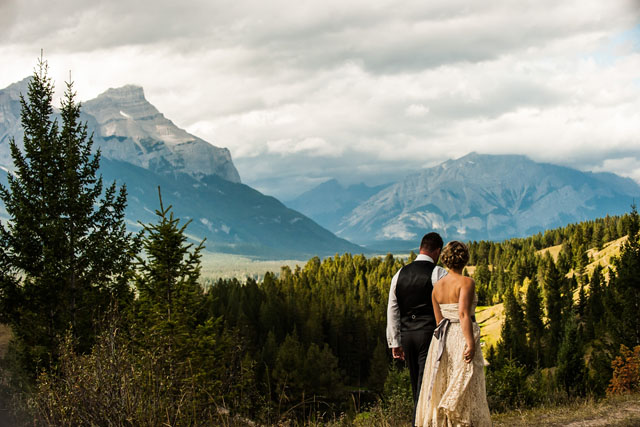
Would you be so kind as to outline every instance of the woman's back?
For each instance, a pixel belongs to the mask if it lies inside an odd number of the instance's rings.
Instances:
[[[448,304],[455,304],[459,303],[460,296],[460,292],[463,287],[474,286],[474,281],[469,277],[463,276],[451,271],[435,284],[433,290],[433,295],[436,301],[439,305]]]

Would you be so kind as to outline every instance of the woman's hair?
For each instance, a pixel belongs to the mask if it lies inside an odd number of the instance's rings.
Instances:
[[[450,241],[444,248],[441,255],[441,259],[445,266],[449,268],[461,269],[466,265],[469,260],[469,251],[466,245],[459,241]]]

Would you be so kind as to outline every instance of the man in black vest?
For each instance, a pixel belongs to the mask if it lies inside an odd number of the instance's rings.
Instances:
[[[387,334],[388,346],[392,349],[393,357],[398,359],[405,360],[409,368],[414,401],[414,414],[422,382],[424,367],[430,343],[436,326],[431,297],[434,283],[448,273],[437,264],[443,245],[443,240],[438,233],[432,232],[425,235],[421,241],[419,254],[413,262],[400,269],[394,276],[392,280],[389,294],[387,314]]]

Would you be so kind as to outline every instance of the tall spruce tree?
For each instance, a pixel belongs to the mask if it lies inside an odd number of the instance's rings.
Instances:
[[[121,302],[130,296],[126,283],[137,241],[125,230],[124,213],[126,205],[126,190],[123,185],[118,192],[115,182],[103,192],[102,178],[98,176],[100,152],[92,153],[93,142],[86,125],[79,122],[80,106],[76,101],[72,83],[68,82],[62,103],[60,128],[52,107],[54,86],[48,75],[47,63],[41,58],[29,83],[27,98],[21,95],[21,121],[24,131],[24,153],[13,139],[9,141],[15,172],[8,176],[8,187],[0,186],[0,196],[11,219],[5,224],[0,224],[0,236],[3,248],[2,263],[11,267],[18,274],[2,279],[2,302],[6,310],[4,314],[16,338],[23,367],[32,373],[36,364],[45,365],[54,359],[60,340],[67,328],[71,327],[81,352],[89,349],[94,335],[94,319],[115,299]]]
[[[527,330],[523,311],[512,289],[507,289],[504,296],[504,302],[505,318],[501,332],[501,338],[498,345],[498,359],[501,360],[513,359],[522,364],[530,364],[530,354],[527,347],[527,339],[525,331]]]
[[[578,326],[576,317],[573,313],[569,313],[564,323],[564,335],[558,352],[556,377],[559,385],[563,387],[568,395],[580,394],[584,393],[585,367],[583,359],[584,355],[583,346],[584,346],[583,339]]]
[[[603,290],[604,279],[602,273],[602,267],[598,265],[594,270],[590,280],[589,289],[589,295],[587,301],[585,313],[585,339],[588,340],[594,339],[600,331],[599,326],[604,323],[604,316],[605,312]]]
[[[525,307],[525,317],[529,341],[529,346],[533,353],[536,362],[540,361],[542,357],[542,348],[541,343],[544,330],[544,326],[542,320],[542,310],[540,292],[535,275],[530,282],[527,289]]]
[[[251,362],[242,360],[245,338],[236,331],[235,346],[231,346],[231,331],[223,331],[222,318],[207,315],[203,288],[199,282],[201,267],[201,252],[204,248],[204,240],[196,246],[187,242],[185,231],[190,221],[180,224],[180,219],[174,217],[171,205],[165,207],[159,190],[160,208],[155,212],[158,219],[157,223],[143,224],[142,243],[142,254],[138,256],[134,282],[139,295],[134,304],[134,334],[142,350],[158,355],[158,361],[154,369],[162,377],[167,379],[159,392],[165,394],[175,407],[179,409],[183,393],[188,390],[197,396],[197,411],[204,411],[207,406],[222,404],[226,398],[237,398],[232,385],[249,379],[243,374]]]
[[[160,209],[155,211],[159,221],[154,224],[144,224],[142,245],[144,256],[138,256],[135,284],[139,294],[137,305],[142,324],[152,336],[168,340],[167,344],[178,357],[185,357],[181,352],[188,350],[182,346],[188,339],[188,335],[204,319],[204,306],[203,289],[198,282],[201,268],[200,260],[204,241],[194,248],[192,244],[188,243],[185,231],[190,221],[180,226],[178,218],[174,218],[171,205],[165,208],[158,188],[160,199]]]
[[[563,298],[562,291],[565,287],[566,278],[558,271],[552,258],[547,255],[546,262],[546,267],[544,275],[546,312],[548,320],[548,334],[547,361],[549,366],[553,365],[557,358],[557,352],[563,337],[563,310],[565,303]]]

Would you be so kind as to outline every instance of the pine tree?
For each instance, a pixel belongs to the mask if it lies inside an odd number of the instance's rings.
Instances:
[[[243,359],[246,338],[237,332],[237,328],[224,330],[222,318],[207,315],[203,288],[198,282],[201,269],[201,252],[204,248],[204,240],[196,246],[187,242],[186,229],[190,221],[180,225],[180,219],[174,217],[171,205],[165,207],[159,190],[160,208],[155,212],[158,219],[157,223],[143,224],[142,242],[143,254],[138,256],[134,282],[138,293],[133,309],[134,323],[131,328],[140,351],[158,355],[158,361],[153,370],[162,378],[167,378],[161,390],[155,391],[166,395],[168,400],[177,405],[186,389],[200,397],[196,401],[201,405],[221,404],[226,399],[238,399],[238,393],[245,393],[254,377],[246,372],[252,361]],[[231,346],[232,335],[236,335]],[[235,390],[241,384],[241,389]]]
[[[602,275],[602,267],[598,265],[594,270],[590,280],[589,289],[589,295],[587,300],[585,322],[585,338],[588,340],[592,339],[599,333],[599,325],[603,324],[605,311],[604,307],[603,286],[604,279]]]
[[[563,336],[563,313],[564,301],[562,295],[565,279],[555,266],[553,261],[549,256],[547,263],[544,280],[546,297],[545,299],[548,322],[548,337],[547,360],[550,367],[557,360],[557,352]]]
[[[368,382],[369,388],[379,394],[383,392],[385,383],[389,370],[389,363],[388,350],[385,344],[380,339],[378,341],[372,355],[372,359],[370,365],[370,370]]]
[[[558,352],[557,361],[557,370],[556,375],[559,385],[563,386],[568,395],[573,395],[577,393],[582,394],[585,378],[585,368],[583,358],[583,339],[579,331],[575,315],[569,315],[567,320],[565,321],[564,336]]]
[[[526,325],[522,309],[512,289],[509,289],[505,292],[504,299],[505,319],[502,328],[500,341],[498,347],[499,355],[499,359],[513,359],[522,364],[528,364],[530,359],[526,341]]]
[[[92,154],[93,139],[87,133],[86,124],[79,123],[80,105],[76,103],[72,83],[68,82],[61,109],[62,128],[53,117],[52,101],[54,86],[47,74],[47,63],[41,58],[29,84],[27,98],[21,97],[21,120],[24,131],[24,152],[12,138],[9,145],[16,172],[8,177],[8,188],[0,186],[0,198],[4,202],[10,221],[5,225],[0,225],[0,236],[4,253],[0,262],[11,266],[21,280],[3,280],[2,299],[7,310],[4,314],[20,344],[22,366],[32,373],[36,364],[47,364],[54,359],[60,340],[67,328],[71,327],[80,351],[87,351],[92,343],[94,334],[93,322],[112,300],[126,302],[131,296],[127,284],[136,242],[125,229],[124,212],[126,205],[126,188],[117,189],[115,182],[103,192],[102,178],[97,175],[101,153]]]
[[[542,356],[542,349],[541,342],[544,331],[544,326],[542,320],[542,314],[541,299],[539,289],[536,278],[534,276],[528,286],[526,296],[525,316],[529,341],[529,346],[535,356],[536,360],[540,360]]]
[[[138,256],[135,284],[139,294],[137,305],[142,324],[140,326],[146,328],[151,336],[166,338],[169,351],[174,352],[176,357],[183,357],[188,349],[184,347],[191,333],[201,321],[204,316],[204,305],[203,290],[198,282],[201,268],[200,261],[204,240],[194,249],[192,244],[188,243],[185,231],[190,221],[180,226],[178,218],[174,218],[171,205],[164,207],[159,188],[160,209],[155,212],[158,218],[158,224],[143,224],[143,237],[142,244],[144,256]]]

